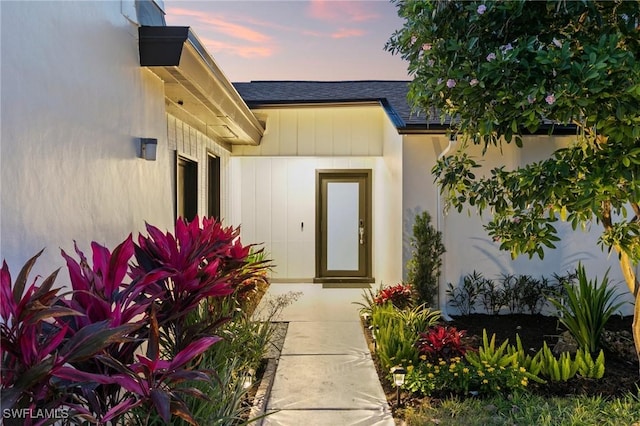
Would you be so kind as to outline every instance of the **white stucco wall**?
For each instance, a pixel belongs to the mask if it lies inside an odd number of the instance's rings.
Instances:
[[[482,226],[488,219],[488,212],[484,213],[485,219],[478,216],[474,210],[458,212],[453,210],[443,216],[438,212],[439,197],[434,179],[430,172],[438,156],[447,145],[445,136],[425,136],[405,136],[404,151],[404,203],[405,221],[412,225],[416,211],[428,210],[434,222],[443,233],[443,241],[447,251],[444,256],[440,295],[443,300],[446,296],[444,285],[449,282],[458,284],[464,276],[475,270],[490,278],[496,278],[501,274],[527,274],[537,277],[544,276],[550,278],[553,273],[562,274],[575,268],[580,260],[590,276],[601,278],[610,267],[609,279],[617,285],[621,294],[628,300],[632,300],[622,277],[615,254],[610,256],[603,252],[596,243],[601,230],[598,224],[592,224],[590,232],[573,231],[569,224],[560,222],[554,224],[560,231],[561,242],[556,243],[557,249],[545,251],[545,259],[541,260],[536,257],[530,259],[525,255],[512,260],[509,253],[499,250],[499,243],[493,242]],[[503,145],[502,154],[498,148],[490,150],[484,159],[483,166],[476,175],[486,173],[495,166],[505,165],[508,169],[534,161],[538,161],[548,157],[551,152],[569,142],[571,137],[556,137],[537,136],[525,138],[524,148],[520,149],[512,145]],[[472,146],[467,150],[479,158],[483,149],[479,146]],[[631,305],[626,305],[621,312],[631,314]],[[405,259],[409,253],[405,242]]]
[[[0,257],[6,259],[14,275],[28,258],[42,248],[47,248],[35,271],[44,275],[63,265],[58,249],[72,250],[74,239],[84,251],[93,240],[112,248],[129,234],[144,229],[145,220],[161,228],[173,227],[171,153],[167,148],[167,124],[165,115],[163,83],[150,72],[138,65],[137,27],[121,14],[121,2],[79,2],[1,2],[2,78],[1,102],[0,219]],[[137,137],[158,138],[157,162],[137,158]],[[57,280],[60,286],[68,279],[63,272]]]
[[[378,282],[390,283],[400,281],[402,266],[400,261],[401,243],[400,229],[401,217],[401,139],[389,121],[381,107],[355,106],[347,107],[303,108],[295,109],[268,109],[253,111],[266,119],[266,130],[260,147],[234,147],[231,159],[233,209],[241,214],[233,219],[242,226],[242,240],[263,242],[275,265],[272,275],[273,280],[287,280],[310,281],[315,275],[315,225],[316,169],[371,169],[373,196],[373,273]]]

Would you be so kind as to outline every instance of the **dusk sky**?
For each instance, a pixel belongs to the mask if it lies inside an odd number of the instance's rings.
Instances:
[[[402,27],[402,21],[397,15],[395,6],[386,0],[354,0],[348,1],[326,0],[294,0],[286,1],[264,0],[218,0],[210,1],[164,0],[167,25],[191,26],[230,81],[235,82],[257,80],[408,80],[407,65],[401,58],[384,50],[384,45],[394,31]]]

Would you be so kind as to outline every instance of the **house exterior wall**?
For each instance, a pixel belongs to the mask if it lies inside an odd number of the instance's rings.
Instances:
[[[560,239],[555,250],[546,249],[544,260],[537,257],[530,259],[525,255],[512,260],[509,253],[499,250],[499,243],[493,242],[482,226],[488,221],[489,213],[485,212],[485,219],[479,217],[472,209],[470,215],[466,209],[459,213],[453,209],[444,215],[440,211],[442,204],[434,178],[430,171],[439,156],[448,145],[445,135],[405,136],[403,154],[405,232],[409,238],[416,213],[426,210],[432,215],[432,224],[443,232],[443,242],[447,251],[444,256],[440,290],[441,303],[446,300],[446,284],[450,282],[456,285],[461,283],[462,277],[475,271],[482,272],[485,277],[496,278],[501,274],[527,274],[537,277],[544,276],[550,278],[553,273],[562,274],[575,269],[579,260],[584,264],[589,276],[601,278],[610,267],[609,277],[628,301],[632,300],[625,284],[615,255],[607,256],[596,243],[601,231],[598,224],[592,224],[590,232],[573,231],[568,223],[557,222],[554,226],[560,230]],[[524,138],[524,146],[521,150],[513,145],[505,145],[500,149],[490,149],[484,160],[483,166],[476,174],[488,173],[491,168],[502,165],[509,169],[546,158],[556,149],[566,145],[571,141],[571,137],[530,136]],[[466,149],[478,158],[482,155],[480,146],[472,146]],[[410,248],[405,238],[404,249],[404,261],[410,256]],[[631,305],[626,305],[621,311],[626,314],[631,313]]]
[[[234,147],[231,160],[233,178],[234,210],[241,213],[234,220],[241,225],[242,238],[247,241],[263,242],[275,265],[271,279],[287,281],[310,281],[315,275],[316,169],[371,169],[373,194],[373,272],[378,281],[397,281],[402,273],[399,256],[387,258],[388,250],[401,249],[401,238],[392,232],[401,215],[400,203],[397,199],[400,193],[401,139],[380,107],[320,107],[315,108],[286,108],[255,110],[256,115],[265,119],[268,124],[260,147]],[[391,204],[386,199],[395,199]]]
[[[176,151],[198,161],[199,215],[207,214],[207,154],[211,153],[221,158],[221,217],[232,217],[229,195],[229,152],[216,142],[166,113],[164,84],[155,74],[139,65],[138,46],[138,28],[133,1],[79,2],[1,2],[2,69],[0,163],[0,257],[6,260],[12,272],[17,273],[24,262],[42,248],[46,248],[33,272],[47,275],[64,264],[58,248],[73,252],[74,239],[85,253],[93,240],[112,248],[130,233],[144,232],[145,221],[162,229],[173,229],[175,205],[175,171]],[[157,161],[148,161],[138,158],[140,136],[158,139]],[[65,278],[61,274],[57,284],[65,285]]]
[[[39,273],[47,274],[63,265],[59,247],[72,252],[74,239],[82,250],[88,250],[91,239],[112,247],[131,232],[143,229],[145,220],[162,228],[172,226],[170,173],[171,161],[167,148],[163,83],[147,70],[139,67],[138,56],[137,27],[122,14],[120,2],[1,2],[2,57],[1,132],[0,255],[16,273],[25,261],[42,248],[47,247],[36,268]],[[157,162],[147,161],[137,158],[139,137],[158,138]]]

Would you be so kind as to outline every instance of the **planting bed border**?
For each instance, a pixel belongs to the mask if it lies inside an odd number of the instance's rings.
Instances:
[[[269,345],[263,359],[266,365],[259,379],[257,386],[254,385],[256,392],[248,397],[252,399],[251,408],[248,415],[248,420],[267,415],[266,407],[274,381],[281,352],[284,344],[288,328],[288,322],[272,322],[271,325],[274,329]],[[262,426],[265,417],[261,417],[255,424],[257,426]]]

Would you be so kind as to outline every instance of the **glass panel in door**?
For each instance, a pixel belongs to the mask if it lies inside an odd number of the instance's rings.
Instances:
[[[359,196],[359,182],[328,182],[326,198],[327,202],[327,266],[327,270],[357,271],[359,267],[359,223],[360,219]]]

